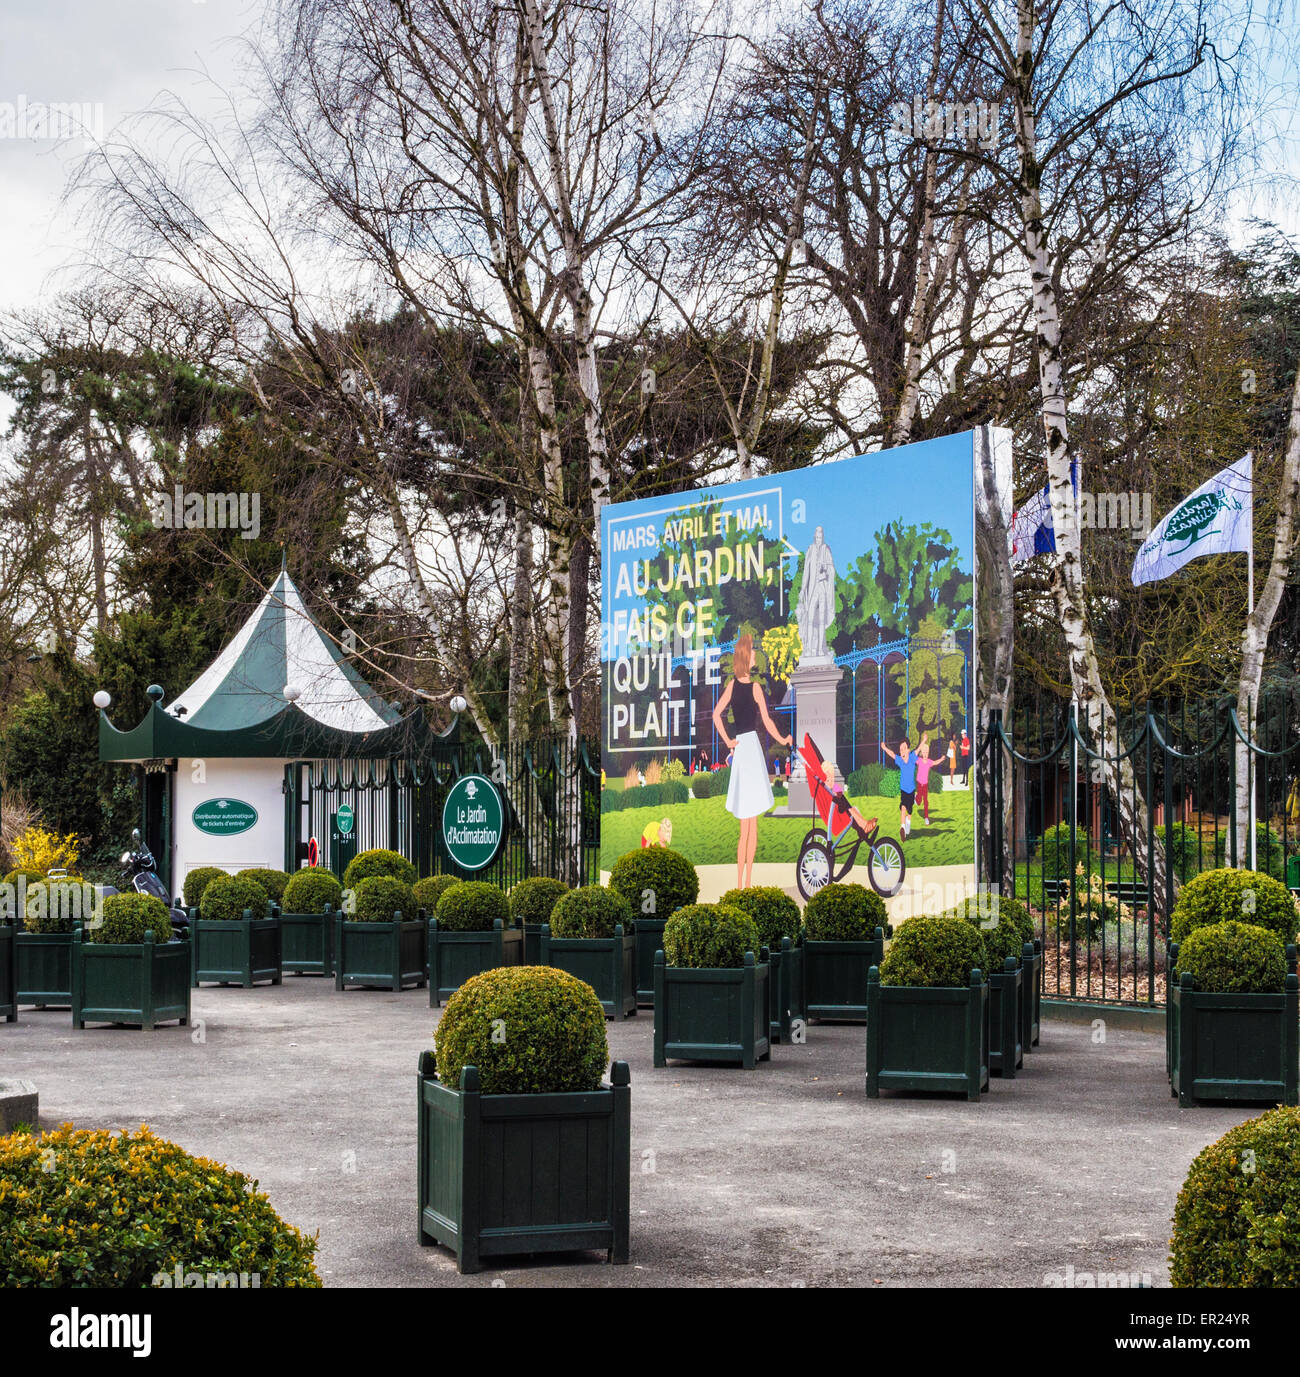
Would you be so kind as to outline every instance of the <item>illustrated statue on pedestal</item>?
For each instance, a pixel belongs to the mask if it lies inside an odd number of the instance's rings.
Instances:
[[[830,662],[831,658],[826,639],[826,632],[835,615],[836,576],[831,548],[825,543],[823,526],[815,529],[813,542],[805,554],[802,583],[796,613],[802,649],[798,665]]]
[[[827,783],[842,786],[845,779],[837,764],[837,690],[844,671],[835,665],[826,634],[836,615],[836,573],[831,549],[825,540],[823,527],[818,526],[804,557],[802,579],[796,612],[801,648],[798,664],[789,677],[796,703],[796,744],[801,746],[807,735],[823,754]],[[815,812],[802,758],[796,753],[785,806],[776,812],[784,816],[810,816]]]

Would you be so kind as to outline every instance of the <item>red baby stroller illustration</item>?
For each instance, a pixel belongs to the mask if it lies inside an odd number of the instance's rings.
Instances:
[[[870,848],[867,862],[870,884],[884,898],[895,896],[902,887],[906,866],[900,843],[892,837],[880,837],[877,819],[865,819],[845,796],[841,787],[828,782],[824,758],[807,732],[799,752],[804,763],[814,806],[823,826],[814,826],[803,838],[797,864],[797,884],[806,900],[831,881],[842,881],[850,871],[864,842]]]

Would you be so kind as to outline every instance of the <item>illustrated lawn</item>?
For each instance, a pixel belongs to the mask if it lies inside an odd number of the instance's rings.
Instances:
[[[735,863],[738,823],[726,810],[724,797],[712,797],[659,807],[635,808],[604,814],[601,819],[602,855],[607,860],[639,847],[643,829],[652,819],[671,818],[675,845],[697,865]],[[914,812],[913,830],[903,849],[909,867],[970,863],[973,842],[973,795],[967,791],[939,795],[931,802],[931,826],[927,827]],[[756,862],[790,863],[792,879],[801,841],[817,819],[764,816],[758,824]],[[879,816],[882,834],[898,836],[898,798],[855,796],[852,801],[866,817]],[[865,882],[866,849],[862,849],[851,877]]]

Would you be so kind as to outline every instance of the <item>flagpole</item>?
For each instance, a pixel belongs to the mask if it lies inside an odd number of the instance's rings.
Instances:
[[[1249,837],[1248,850],[1251,870],[1257,870],[1256,799],[1256,784],[1254,772],[1254,753],[1248,749],[1248,766],[1250,773],[1249,805],[1248,812]],[[1250,538],[1248,544],[1248,620],[1253,616],[1254,602],[1253,469],[1250,496]],[[1253,738],[1254,704],[1248,704],[1247,738]]]

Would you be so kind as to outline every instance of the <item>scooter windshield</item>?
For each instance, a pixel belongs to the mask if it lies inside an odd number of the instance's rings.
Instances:
[[[154,896],[170,904],[170,899],[165,888],[157,875],[152,872],[142,872],[135,875],[133,883],[137,892]]]

